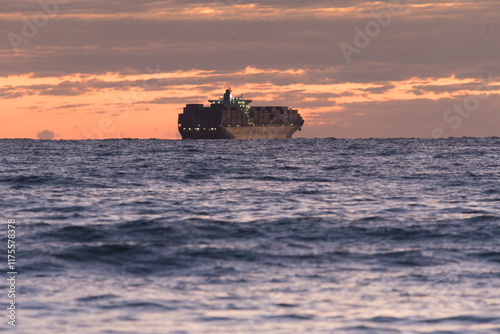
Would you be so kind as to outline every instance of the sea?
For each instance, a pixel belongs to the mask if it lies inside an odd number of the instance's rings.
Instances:
[[[500,138],[400,139],[345,139],[326,138],[277,140],[137,140],[131,139],[72,141],[44,140],[0,140],[0,202],[2,225],[2,276],[0,287],[2,312],[0,332],[29,334],[78,333],[166,333],[170,334],[227,333],[312,333],[500,333]],[[8,325],[7,221],[15,219],[16,326]]]

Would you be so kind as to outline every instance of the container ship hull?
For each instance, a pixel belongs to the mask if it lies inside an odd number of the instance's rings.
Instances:
[[[196,130],[192,128],[189,130],[188,128],[179,130],[181,135],[182,139],[234,139],[238,140],[257,139],[286,139],[291,138],[296,131],[300,130],[300,126],[275,125],[277,126],[246,126],[230,127],[204,128],[200,128],[200,130]]]
[[[238,140],[255,139],[283,139],[292,138],[293,134],[298,130],[300,131],[304,121],[298,112],[288,107],[280,106],[250,107],[249,104],[252,100],[244,100],[243,97],[233,98],[229,89],[219,100],[209,100],[211,103],[210,107],[206,107],[201,104],[189,104],[184,108],[183,113],[179,114],[178,129],[183,139],[234,139]]]

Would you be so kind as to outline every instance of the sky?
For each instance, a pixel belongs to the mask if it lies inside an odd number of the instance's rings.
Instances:
[[[299,110],[305,121],[304,128],[293,137],[371,138],[416,137],[428,138],[472,136],[479,137],[500,136],[500,2],[496,0],[419,1],[297,0],[221,0],[209,1],[181,0],[18,0],[0,2],[0,138],[83,139],[126,138],[149,138],[178,139],[177,118],[186,103],[207,103],[231,87],[234,94],[253,100],[252,106],[269,105],[289,106]]]

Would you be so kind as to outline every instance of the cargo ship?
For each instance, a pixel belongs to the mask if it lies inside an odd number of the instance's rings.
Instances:
[[[239,140],[252,139],[282,139],[291,138],[293,134],[303,126],[304,121],[297,110],[284,106],[250,106],[252,100],[244,99],[243,96],[233,98],[231,89],[227,89],[225,93],[216,100],[209,100],[210,106],[206,107],[202,104],[187,104],[178,118],[178,129],[183,139],[235,139]]]

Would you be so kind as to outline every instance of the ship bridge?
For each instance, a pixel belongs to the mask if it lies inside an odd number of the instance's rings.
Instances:
[[[227,89],[224,95],[221,95],[219,99],[217,100],[211,100],[207,101],[209,102],[213,105],[223,105],[229,107],[235,107],[239,108],[243,110],[247,113],[251,110],[249,104],[253,101],[248,99],[244,99],[242,94],[238,97],[233,97],[231,93],[232,93],[231,89]]]

